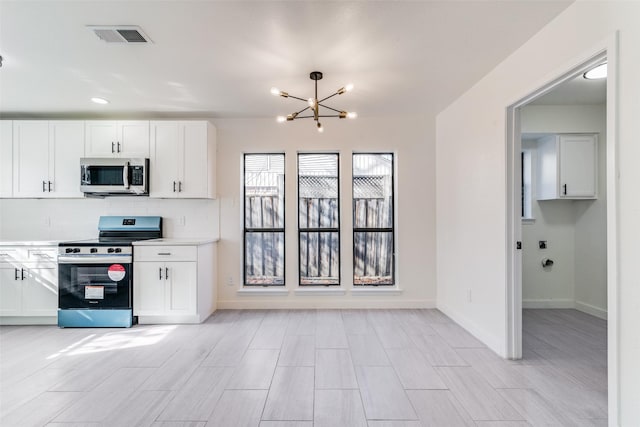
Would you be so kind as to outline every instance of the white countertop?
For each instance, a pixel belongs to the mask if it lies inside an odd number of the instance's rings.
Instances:
[[[24,240],[26,241],[0,241],[0,246],[57,246],[63,240],[40,241],[30,241]]]
[[[207,237],[200,238],[197,237],[193,238],[167,238],[153,239],[133,242],[133,246],[149,246],[170,245],[175,246],[198,245],[202,245],[216,242],[220,239],[216,238],[205,238]]]

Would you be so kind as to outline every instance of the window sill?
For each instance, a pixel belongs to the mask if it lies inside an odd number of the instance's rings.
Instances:
[[[402,294],[403,290],[396,287],[383,288],[370,286],[360,287],[351,289],[351,294],[360,296],[361,295],[398,295]]]
[[[535,224],[535,218],[521,218],[521,224],[524,225],[528,225]]]
[[[280,286],[277,288],[254,287],[256,288],[250,287],[244,287],[241,289],[237,290],[237,294],[242,295],[266,295],[270,296],[283,295],[288,295],[289,291],[285,288]]]
[[[293,292],[297,295],[307,295],[311,296],[311,295],[334,296],[340,296],[346,294],[346,290],[341,287],[336,287],[330,288],[323,287],[319,288],[298,288]]]

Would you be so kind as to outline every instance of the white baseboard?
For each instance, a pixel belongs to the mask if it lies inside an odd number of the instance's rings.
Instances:
[[[575,300],[569,299],[523,299],[522,303],[522,307],[526,309],[559,309],[576,308]]]
[[[506,341],[477,326],[477,324],[469,319],[461,313],[451,309],[451,308],[444,304],[438,302],[437,308],[466,330],[500,356],[502,357],[506,357]]]
[[[357,299],[321,299],[317,296],[313,296],[308,299],[283,300],[275,301],[272,299],[254,299],[244,298],[236,300],[219,300],[217,304],[217,309],[323,309],[409,309],[436,308],[436,304],[435,300],[412,300],[378,299],[368,298],[359,296]]]
[[[575,309],[602,319],[607,320],[607,310],[579,301],[575,301]]]

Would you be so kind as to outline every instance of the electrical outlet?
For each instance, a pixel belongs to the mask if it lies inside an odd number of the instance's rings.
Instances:
[[[547,249],[547,241],[545,240],[540,240],[539,243],[539,249]]]
[[[472,302],[472,291],[469,287],[467,290],[467,300],[468,302]]]
[[[226,281],[227,286],[233,286],[234,284],[234,280],[233,276],[227,276]]]

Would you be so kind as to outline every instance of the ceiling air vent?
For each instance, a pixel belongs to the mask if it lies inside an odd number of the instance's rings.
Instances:
[[[148,36],[144,33],[140,27],[128,25],[102,26],[98,26],[90,25],[86,27],[93,32],[98,38],[108,43],[143,43],[152,42]]]

